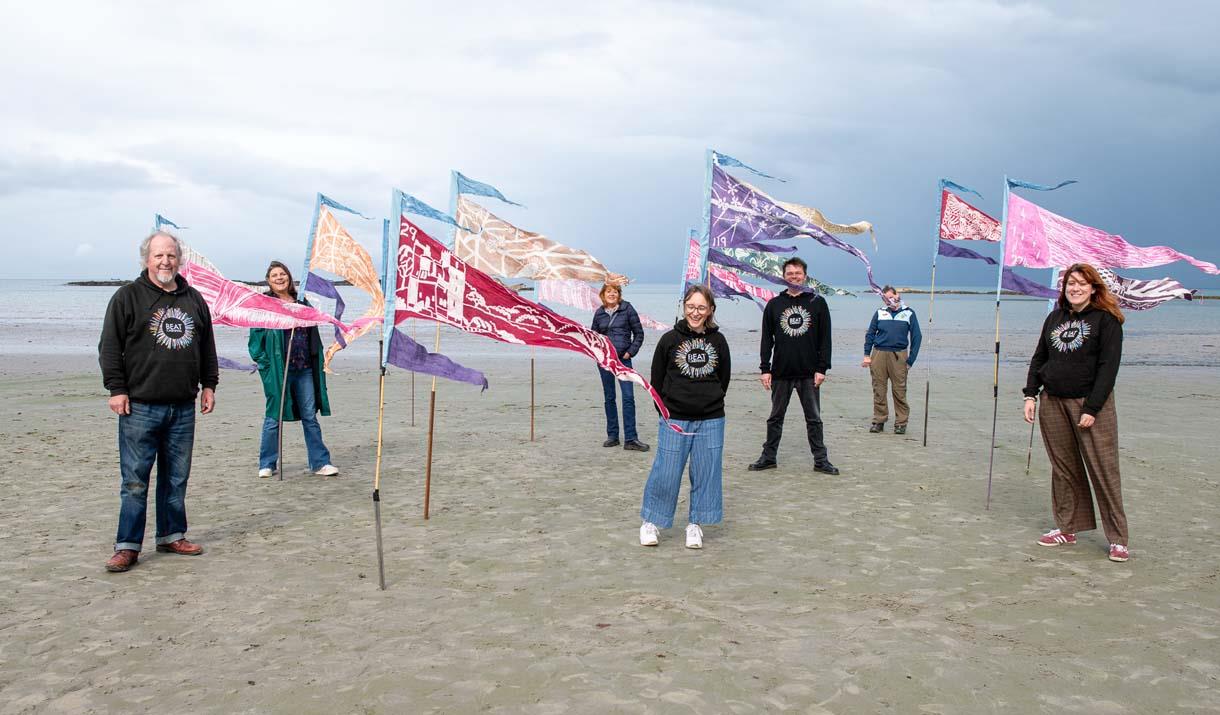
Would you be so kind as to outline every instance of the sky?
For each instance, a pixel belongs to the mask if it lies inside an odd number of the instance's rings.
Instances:
[[[0,241],[5,249],[1,277],[107,278],[135,276],[138,246],[158,212],[189,228],[180,234],[232,278],[260,277],[270,258],[301,264],[317,191],[371,216],[387,216],[393,186],[444,209],[451,168],[495,186],[526,209],[486,200],[488,208],[517,225],[590,252],[612,269],[644,282],[678,282],[687,230],[701,223],[706,148],[726,153],[787,183],[739,175],[778,198],[820,208],[833,222],[873,221],[879,249],[861,237],[880,283],[927,286],[938,207],[937,180],[944,176],[983,193],[976,205],[998,217],[1004,175],[1046,184],[1075,178],[1079,183],[1049,194],[1025,195],[1051,210],[1143,245],[1167,244],[1202,259],[1220,263],[1220,242],[1214,221],[1220,156],[1220,9],[1200,2],[1004,2],[981,0],[874,2],[757,2],[471,3],[397,2],[22,3],[0,0],[8,26],[0,57]],[[813,275],[835,284],[862,286],[865,274],[854,258],[810,242],[800,243]],[[994,271],[972,261],[940,260],[938,285],[994,285]],[[1190,287],[1220,291],[1220,279],[1181,263],[1123,273],[1138,277],[1172,276]],[[374,246],[381,227],[345,217],[356,236]]]

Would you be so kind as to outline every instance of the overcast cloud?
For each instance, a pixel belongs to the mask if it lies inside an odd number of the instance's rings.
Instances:
[[[493,184],[529,209],[488,205],[507,219],[593,253],[613,268],[644,281],[674,281],[682,259],[682,239],[700,220],[705,148],[713,147],[789,182],[752,181],[778,197],[818,207],[836,222],[874,221],[881,250],[873,257],[879,282],[927,284],[938,179],[943,175],[983,192],[981,208],[998,215],[1003,173],[1041,183],[1075,177],[1080,184],[1033,198],[1052,210],[1124,236],[1137,245],[1169,244],[1205,260],[1220,261],[1213,211],[1220,160],[1219,11],[1204,3],[916,1],[898,2],[622,2],[587,8],[581,3],[335,3],[283,2],[11,4],[0,54],[0,204],[5,276],[125,277],[132,273],[134,247],[158,212],[192,228],[184,236],[234,278],[259,275],[269,258],[300,262],[317,190],[370,215],[385,215],[393,185],[444,208],[450,168]],[[814,274],[834,283],[863,284],[863,274],[850,257],[805,243]],[[1180,263],[1130,275],[1172,275],[1190,286],[1216,290],[1220,281]],[[945,282],[982,285],[991,280],[976,265],[942,262]],[[378,231],[367,221],[355,229],[366,239]]]

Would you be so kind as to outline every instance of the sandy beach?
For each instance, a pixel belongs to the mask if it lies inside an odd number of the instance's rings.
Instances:
[[[490,390],[441,384],[430,521],[421,519],[428,380],[418,378],[414,426],[410,422],[410,374],[394,371],[389,377],[382,491],[387,591],[378,590],[371,495],[375,450],[376,371],[350,369],[330,380],[335,415],[322,423],[341,477],[308,475],[299,427],[288,426],[284,481],[255,477],[261,398],[257,376],[225,371],[215,414],[199,419],[189,499],[190,536],[208,549],[200,558],[154,553],[150,533],[139,566],[124,575],[104,572],[118,512],[116,431],[92,357],[35,355],[7,361],[0,377],[0,431],[10,456],[0,507],[0,530],[9,546],[0,567],[0,713],[212,712],[387,713],[531,712],[1098,713],[1220,712],[1219,482],[1213,468],[1217,381],[1213,367],[1123,367],[1118,386],[1124,489],[1132,536],[1130,563],[1110,563],[1101,532],[1089,532],[1071,549],[1039,548],[1035,537],[1050,527],[1048,463],[1038,437],[1029,476],[1024,473],[1029,430],[1019,416],[1023,366],[1006,360],[991,509],[984,509],[992,401],[990,365],[933,365],[929,447],[921,447],[925,364],[911,373],[912,433],[869,435],[870,389],[855,352],[860,327],[845,322],[836,332],[836,367],[823,393],[827,440],[840,477],[815,474],[794,406],[775,471],[747,473],[762,443],[768,399],[754,378],[755,335],[731,334],[735,360],[725,451],[726,522],[708,529],[702,552],[683,548],[686,496],[657,549],[637,545],[639,499],[652,456],[601,448],[604,427],[595,368],[578,357],[548,355],[538,360],[537,441],[529,442],[528,352],[478,362],[493,384]],[[640,404],[641,436],[655,443],[652,410]],[[1018,357],[1033,345],[1022,336],[1008,342]]]

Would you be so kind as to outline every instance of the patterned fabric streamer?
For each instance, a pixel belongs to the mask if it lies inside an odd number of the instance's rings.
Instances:
[[[583,281],[570,280],[543,280],[537,282],[539,302],[558,303],[590,311],[595,311],[602,306],[599,291]],[[658,330],[668,330],[670,326],[643,314],[639,314],[640,322],[646,327]]]
[[[369,308],[325,351],[324,370],[329,373],[331,362],[336,354],[373,327],[384,320],[385,304],[378,274],[367,250],[354,239],[339,222],[326,203],[319,206],[319,214],[309,262],[309,271],[324,270],[344,278],[357,288],[369,294],[372,299]]]
[[[399,215],[399,238],[395,245],[394,302],[394,324],[413,317],[445,324],[467,332],[507,343],[564,349],[584,354],[619,379],[632,382],[647,390],[671,429],[682,431],[668,422],[669,414],[659,395],[644,378],[621,362],[608,338],[514,293],[490,276],[463,261],[404,216]]]
[[[454,172],[456,176],[457,188],[458,195],[465,194],[492,197],[509,204],[523,207],[523,205],[512,201],[508,199],[495,187],[488,184],[470,179],[459,172]]]
[[[310,271],[305,279],[304,291],[313,293],[335,300],[334,318],[341,320],[345,311],[345,303],[334,282],[324,278]],[[345,348],[346,344],[341,330],[335,327],[335,340]]]
[[[715,278],[733,290],[737,295],[746,295],[762,305],[778,294],[778,292],[750,284],[741,279],[736,273],[714,264],[709,264],[708,269],[709,275]]]
[[[456,363],[442,354],[429,352],[421,345],[396,328],[391,331],[387,356],[387,363],[409,371],[427,374],[480,386],[485,391],[488,387],[488,382],[483,373]]]
[[[778,205],[800,217],[804,220],[818,227],[831,234],[859,235],[868,231],[874,250],[878,249],[873,225],[867,221],[860,221],[850,224],[840,224],[828,220],[820,210],[798,204],[775,200]],[[753,190],[758,191],[756,187],[750,186]]]
[[[700,282],[701,276],[701,247],[698,238],[690,238],[684,276],[684,280],[683,293],[689,285]]]
[[[1015,292],[1034,297],[1053,299],[1058,297],[1059,293],[1054,288],[1042,285],[1017,274],[1011,268],[1003,268],[1001,283],[1002,288]],[[952,245],[943,239],[939,241],[938,254],[949,257],[981,260],[990,265],[996,265],[997,261],[966,248]]]
[[[181,273],[204,298],[212,315],[213,324],[245,328],[286,329],[331,324],[346,330],[347,326],[334,317],[312,307],[294,303],[286,303],[272,296],[266,295],[246,285],[227,280],[210,261],[184,243]]]
[[[490,275],[536,280],[553,279],[568,279],[624,285],[628,282],[628,277],[608,271],[606,266],[586,252],[560,244],[540,234],[520,229],[494,215],[484,207],[464,197],[459,197],[456,217],[459,224],[470,229],[459,228],[456,235],[454,251],[458,257],[477,269]]]
[[[1167,277],[1162,279],[1144,280],[1125,278],[1106,268],[1098,268],[1098,273],[1109,289],[1116,297],[1122,309],[1136,311],[1148,310],[1168,301],[1176,299],[1193,300],[1196,290],[1185,288],[1182,284]]]
[[[755,275],[775,284],[785,287],[789,285],[783,278],[783,260],[778,256],[742,248],[729,248],[722,251],[714,249],[709,250],[709,261]],[[807,275],[805,286],[822,295],[850,295],[849,291],[834,288]]]
[[[737,297],[743,297],[748,299],[761,310],[766,307],[762,304],[758,303],[751,295],[743,291],[739,291],[727,285],[715,275],[709,274],[708,279],[708,285],[710,289],[715,297],[734,299]]]
[[[939,233],[941,239],[960,240],[979,240],[993,242],[1000,242],[1000,223],[996,220],[958,197],[950,191],[942,190],[941,217]]]
[[[1127,243],[1121,236],[1108,234],[1098,229],[1082,225],[1048,211],[1010,192],[1009,198],[1007,231],[1004,260],[1005,265],[1035,268],[1065,267],[1077,262],[1086,262],[1097,266],[1111,268],[1143,268],[1163,265],[1182,259],[1209,274],[1220,274],[1220,269],[1213,263],[1202,261],[1166,246],[1139,247]]]
[[[868,283],[879,294],[881,289],[873,279],[871,263],[859,249],[844,242],[781,206],[772,197],[737,180],[718,166],[713,166],[712,207],[710,246],[718,249],[742,247],[760,240],[773,241],[806,236],[824,245],[842,250],[855,256],[865,265]]]
[[[712,153],[714,161],[717,165],[740,168],[745,169],[761,177],[766,178],[773,179],[782,183],[786,183],[785,180],[764,173],[753,168],[730,156],[714,151]]]

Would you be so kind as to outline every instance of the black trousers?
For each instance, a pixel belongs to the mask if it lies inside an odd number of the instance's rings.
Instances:
[[[772,409],[767,421],[767,437],[763,447],[762,458],[771,461],[775,461],[782,434],[785,416],[790,400],[792,391],[796,389],[804,414],[809,444],[816,464],[828,463],[828,453],[823,436],[823,424],[820,413],[820,389],[815,387],[813,377],[797,379],[773,379],[771,389]]]

